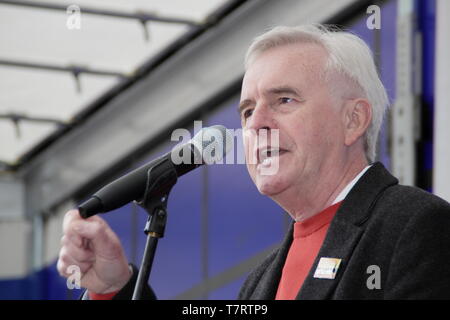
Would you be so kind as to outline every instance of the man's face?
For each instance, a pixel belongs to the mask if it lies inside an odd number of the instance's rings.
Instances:
[[[296,44],[270,49],[253,60],[245,74],[242,87],[240,110],[244,139],[244,144],[249,174],[260,192],[269,196],[275,196],[291,188],[295,188],[300,191],[315,186],[318,177],[328,169],[333,161],[337,160],[344,147],[344,141],[340,109],[336,104],[339,100],[332,97],[329,87],[320,78],[327,56],[323,48],[314,44]],[[279,146],[272,145],[270,130],[267,139],[254,139],[256,132],[260,135],[263,129],[278,129],[279,139]],[[266,174],[268,166],[272,166],[278,161],[276,173]],[[272,148],[272,152],[267,152],[267,148]],[[249,159],[256,159],[252,163]]]

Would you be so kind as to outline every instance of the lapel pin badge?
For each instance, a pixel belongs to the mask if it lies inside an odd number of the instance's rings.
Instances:
[[[335,277],[342,260],[337,258],[335,258],[321,257],[317,267],[314,274],[314,278],[323,279],[335,279]]]

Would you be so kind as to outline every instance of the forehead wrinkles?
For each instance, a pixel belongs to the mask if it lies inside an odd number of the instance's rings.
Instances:
[[[328,60],[328,54],[326,50],[320,45],[315,43],[304,43],[300,44],[296,44],[292,45],[292,60],[296,62],[306,75],[307,83],[310,84],[314,83],[315,84],[322,83],[325,76],[326,68]]]
[[[268,49],[252,59],[246,71],[243,84],[246,87],[258,85],[266,86],[271,85],[276,86],[275,81],[291,81],[290,85],[300,84],[305,85],[317,85],[318,81],[323,82],[328,55],[325,49],[320,45],[313,43],[296,43]]]

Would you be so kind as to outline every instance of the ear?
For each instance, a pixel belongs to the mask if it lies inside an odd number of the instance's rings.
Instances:
[[[344,112],[345,145],[350,146],[354,144],[361,137],[362,137],[368,128],[371,122],[372,116],[372,109],[370,103],[366,99],[362,99],[358,98],[358,99],[349,100],[345,105]]]

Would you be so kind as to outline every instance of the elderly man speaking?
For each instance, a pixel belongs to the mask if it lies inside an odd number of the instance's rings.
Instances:
[[[350,33],[328,29],[318,24],[295,27],[277,27],[255,39],[248,50],[239,109],[244,134],[277,133],[277,145],[259,144],[260,139],[244,139],[246,158],[256,157],[256,162],[246,161],[249,174],[260,192],[277,202],[294,220],[281,245],[273,252],[249,275],[239,294],[239,299],[421,299],[450,298],[450,205],[446,201],[417,188],[403,186],[378,162],[374,163],[377,138],[388,102],[386,92],[378,76],[370,50],[362,40]],[[77,210],[67,212],[64,224],[64,233],[58,266],[59,273],[68,277],[67,267],[72,264],[79,265],[83,273],[82,286],[87,288],[86,299],[113,299],[130,298],[136,279],[136,267],[129,266],[117,237],[99,216],[82,221]],[[263,170],[276,161],[277,171],[266,175]],[[146,287],[146,298],[156,298],[151,289]]]

